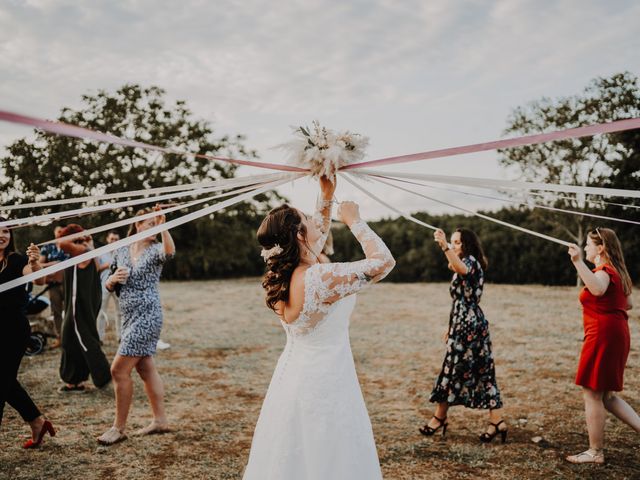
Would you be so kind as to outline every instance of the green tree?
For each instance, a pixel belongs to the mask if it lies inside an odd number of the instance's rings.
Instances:
[[[621,175],[630,180],[625,187],[637,189],[640,185],[640,179],[627,176],[634,150],[620,140],[624,137],[616,135],[596,135],[596,136],[550,142],[541,144],[501,150],[500,162],[505,166],[513,168],[525,179],[531,181],[589,186],[611,187],[620,183]],[[527,135],[636,117],[640,116],[640,84],[637,77],[630,73],[626,72],[592,80],[580,94],[555,99],[543,98],[514,109],[509,118],[505,134]],[[587,227],[594,222],[587,217],[554,214],[544,211],[539,214],[552,222],[558,229],[579,244],[584,241]],[[539,198],[538,202],[560,207],[602,213],[607,207],[590,196],[588,202],[584,196],[568,194],[563,199],[554,195]]]
[[[34,139],[19,139],[8,147],[9,155],[0,160],[5,179],[1,195],[2,202],[19,203],[189,183],[198,181],[232,177],[236,169],[234,165],[198,159],[191,155],[173,155],[49,134],[38,130]],[[151,143],[163,147],[172,147],[186,152],[235,156],[255,156],[255,152],[245,150],[242,135],[216,137],[210,124],[206,121],[194,119],[183,100],[167,104],[164,91],[157,87],[143,88],[137,85],[126,85],[112,93],[101,90],[96,95],[82,95],[83,107],[78,110],[63,108],[58,120],[64,122],[134,140]]]
[[[205,154],[240,158],[255,157],[256,152],[246,149],[243,136],[217,135],[209,122],[195,118],[184,101],[169,102],[165,97],[165,91],[155,86],[144,88],[138,85],[125,85],[114,92],[99,91],[95,94],[82,96],[82,107],[78,109],[64,108],[57,120],[122,137],[191,153],[187,155],[164,154],[140,149],[71,138],[36,131],[34,138],[17,140],[8,147],[8,154],[0,159],[0,200],[3,204],[31,202],[183,184],[234,177],[235,165],[196,158],[193,154]],[[166,269],[170,277],[195,278],[229,275],[255,274],[262,268],[257,249],[250,250],[255,245],[254,232],[275,194],[256,196],[256,201],[240,203],[209,218],[201,219],[184,226],[174,232],[181,254],[176,264]],[[132,207],[115,212],[106,212],[71,220],[88,227],[109,223],[132,214],[138,207]],[[24,241],[51,238],[50,230],[36,227],[18,232]],[[73,209],[79,205],[65,205],[29,210],[28,215]],[[18,210],[21,217],[26,210]]]

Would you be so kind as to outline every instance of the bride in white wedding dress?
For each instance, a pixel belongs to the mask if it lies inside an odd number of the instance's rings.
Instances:
[[[273,209],[263,221],[258,231],[258,237],[268,269],[263,281],[268,305],[279,317],[286,333],[287,342],[278,362],[265,398],[255,430],[248,463],[244,473],[244,480],[369,480],[382,478],[371,425],[356,374],[349,338],[349,320],[356,303],[356,291],[385,277],[395,265],[393,257],[381,239],[360,219],[358,207],[353,201],[341,203],[337,213],[363,247],[366,259],[348,263],[318,263],[318,257],[330,228],[332,200],[335,184],[323,176],[320,180],[322,197],[316,214],[312,220],[296,209],[286,205]]]

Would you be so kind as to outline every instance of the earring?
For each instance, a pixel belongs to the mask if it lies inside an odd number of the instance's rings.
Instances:
[[[601,256],[598,254],[595,258],[595,260],[594,258],[596,264],[600,263],[601,259]]]

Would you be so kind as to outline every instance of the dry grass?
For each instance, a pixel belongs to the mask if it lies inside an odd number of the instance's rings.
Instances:
[[[491,323],[498,375],[511,428],[507,445],[480,445],[476,435],[485,427],[485,413],[457,408],[450,413],[450,429],[446,438],[427,439],[419,435],[416,428],[433,412],[427,398],[442,361],[443,347],[441,336],[447,325],[450,302],[445,284],[381,284],[362,294],[352,322],[351,335],[356,363],[373,426],[385,479],[543,478],[547,479],[640,478],[640,436],[610,416],[607,422],[607,467],[573,466],[563,462],[563,455],[583,450],[587,443],[580,390],[572,383],[582,339],[581,317],[575,288],[488,285],[482,305]],[[59,429],[59,435],[37,451],[22,451],[18,440],[28,431],[12,409],[7,407],[0,437],[0,479],[161,479],[240,478],[248,455],[253,430],[270,377],[284,342],[284,332],[264,306],[257,279],[243,280],[161,284],[166,323],[163,338],[173,344],[170,350],[158,353],[157,362],[167,388],[167,407],[176,432],[160,436],[132,439],[110,448],[99,447],[94,439],[110,425],[114,411],[113,399],[101,392],[62,395],[58,393],[57,350],[23,361],[20,379]],[[631,317],[632,351],[626,376],[625,398],[639,410],[638,392],[640,388],[639,317],[637,310]],[[129,428],[146,425],[151,415],[138,378]],[[115,342],[112,331],[105,347],[109,356],[114,355]],[[545,437],[544,449],[530,441],[536,434]]]

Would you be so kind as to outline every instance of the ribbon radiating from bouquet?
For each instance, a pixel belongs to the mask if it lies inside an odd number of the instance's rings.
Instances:
[[[357,163],[350,163],[363,157],[369,138],[348,132],[343,132],[351,142],[339,144],[339,139],[330,136],[331,142],[324,142],[325,132],[315,121],[313,131],[299,127],[294,133],[298,134],[297,151],[315,147],[319,150],[326,150],[333,145],[346,150],[345,163],[340,169],[347,170],[375,166],[404,163],[500,149],[504,149],[595,135],[640,129],[640,118],[631,118],[616,121],[590,125],[525,136],[435,150],[411,154],[389,157]],[[190,155],[200,158],[270,169],[301,172],[306,170],[297,166],[259,162],[186,152],[123,138],[68,124],[22,115],[0,109],[0,120],[34,127],[50,133],[83,139],[91,139],[108,143],[179,155]],[[320,131],[315,128],[316,123]],[[333,131],[325,129],[328,133]]]
[[[553,141],[570,139],[631,130],[640,128],[640,118],[627,119],[590,125],[538,134],[521,136],[513,138],[460,146],[411,154],[390,157],[353,164],[343,167],[344,170],[357,169],[369,167],[413,162],[423,160],[441,158],[485,151],[513,148],[528,145],[533,145]]]
[[[289,151],[289,163],[304,170],[309,170],[314,177],[324,176],[333,180],[336,172],[345,167],[364,158],[369,141],[368,137],[348,131],[338,132],[321,126],[317,120],[312,122],[312,128],[299,126],[293,130],[294,139],[277,147]]]
[[[473,215],[478,217],[498,224],[516,230],[568,247],[573,244],[569,242],[516,225],[470,210],[460,206],[431,197],[425,195],[390,183],[379,178],[373,177],[374,180],[387,185],[421,197],[432,201]],[[392,207],[391,208],[408,220],[421,224],[426,227],[436,230],[437,228],[420,221],[409,215],[403,213]],[[389,205],[381,200],[370,192],[357,184],[351,180],[347,178],[348,181],[353,184],[366,194],[389,208]],[[355,175],[353,173],[349,175]]]
[[[183,191],[200,188],[206,188],[224,185],[231,187],[236,185],[236,182],[242,182],[248,179],[255,180],[255,183],[266,182],[276,178],[279,173],[270,173],[250,176],[246,177],[237,177],[218,180],[212,180],[186,184],[181,184],[127,191],[92,195],[79,197],[73,197],[62,199],[46,200],[28,203],[19,203],[11,205],[4,205],[0,206],[0,210],[15,210],[31,208],[37,208],[78,203],[93,203],[99,201],[117,199],[121,198],[153,195],[163,193]]]
[[[201,199],[189,202],[185,202],[178,205],[164,207],[160,204],[161,211],[152,211],[148,213],[135,216],[111,223],[88,229],[61,237],[39,243],[38,246],[42,246],[63,241],[67,241],[93,234],[115,229],[135,223],[141,222],[147,219],[181,210],[186,209],[221,198],[238,195],[245,192],[250,191],[267,184],[269,182],[265,182],[260,184],[244,187]]]
[[[357,169],[356,173],[377,176],[385,176],[410,179],[418,179],[431,182],[496,190],[501,189],[508,189],[520,191],[535,190],[596,195],[608,197],[621,197],[640,198],[640,191],[635,190],[560,184],[517,181],[494,179],[415,173],[362,169]]]
[[[198,158],[254,167],[293,172],[302,172],[303,170],[293,166],[222,157],[218,156],[181,151],[173,148],[163,147],[133,140],[123,138],[112,135],[99,132],[86,128],[60,122],[56,122],[18,114],[11,112],[0,110],[0,120],[30,126],[51,133],[69,137],[94,140],[107,143],[169,154],[173,154],[183,156],[192,156]]]
[[[510,148],[526,145],[532,145],[557,140],[568,139],[640,128],[640,118],[630,119],[508,139],[386,158],[358,163],[364,156],[364,150],[368,143],[368,138],[349,132],[336,133],[314,122],[312,129],[300,127],[294,131],[295,139],[284,146],[290,150],[290,165],[285,165],[257,162],[184,152],[126,139],[59,122],[53,122],[0,111],[0,120],[32,126],[51,133],[172,154],[187,155],[238,164],[300,173],[295,178],[310,174],[314,176],[327,175],[330,179],[339,171],[354,171],[394,187],[507,226],[565,245],[566,242],[499,221],[455,205],[432,198],[387,182],[381,178],[417,179],[448,184],[491,189],[516,189],[528,191],[537,190],[556,192],[567,192],[594,195],[640,198],[640,192],[629,190],[554,184],[510,181],[396,172],[380,172],[363,168],[368,166],[396,164],[490,150]],[[379,198],[374,196],[376,200],[407,218],[430,228],[434,227],[404,214]],[[194,184],[192,188],[206,194],[207,189]],[[371,197],[372,195],[354,182],[348,180]],[[127,196],[123,194],[104,194],[100,199],[115,195]],[[82,197],[89,202],[99,198]],[[64,199],[65,203],[72,203],[74,199]],[[179,186],[166,188],[180,191]],[[125,203],[133,203],[139,200],[132,200]]]
[[[283,179],[268,183],[255,189],[172,220],[150,228],[117,241],[79,255],[5,283],[0,284],[0,293],[43,277],[82,263],[138,241],[160,233],[213,213],[271,190],[289,181],[299,178],[305,174],[293,173],[288,175]]]
[[[211,182],[214,186],[203,188],[202,187],[192,188],[185,191],[172,192],[157,196],[103,204],[64,211],[13,219],[0,222],[0,227],[20,227],[72,217],[80,215],[133,206],[148,203],[160,202],[165,200],[192,196],[192,197],[228,189],[237,186],[244,186],[250,184],[265,183],[260,181],[265,179],[259,176],[261,178],[249,177],[242,177],[227,179],[223,181]],[[277,174],[272,174],[266,178],[271,181],[281,178],[286,174]]]
[[[486,195],[454,189],[442,187],[438,187],[421,182],[399,179],[384,175],[374,175],[375,179],[380,178],[424,187],[464,195],[510,203],[521,206],[527,206],[533,209],[537,208],[556,212],[588,217],[602,220],[640,225],[640,221],[618,218],[581,211],[577,211],[564,208],[559,208],[528,201],[524,202],[513,198],[503,197],[498,197],[490,195]],[[576,200],[570,197],[565,197],[571,200]],[[522,192],[528,195],[531,192]],[[527,198],[531,201],[531,196]]]

